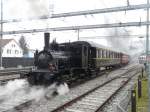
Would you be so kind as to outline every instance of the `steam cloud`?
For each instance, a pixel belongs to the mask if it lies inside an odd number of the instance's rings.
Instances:
[[[124,29],[122,28],[116,28],[109,30],[108,28],[107,32],[108,30],[108,35],[111,36],[106,38],[106,39],[108,43],[111,47],[120,51],[128,52],[129,50],[130,40],[129,36],[130,38],[130,33]]]
[[[10,103],[14,104],[17,100],[21,100],[20,101],[28,99],[35,99],[37,101],[44,95],[45,91],[45,89],[41,87],[29,87],[28,82],[25,80],[16,80],[12,81],[9,81],[6,85],[2,86],[0,86],[0,99],[1,103],[0,101],[1,104]]]
[[[124,52],[130,55],[130,62],[138,62],[138,57],[142,54],[140,53],[144,52],[144,43],[140,41],[133,41],[131,36],[130,38],[130,32],[123,28],[113,28],[115,29],[107,30],[108,31],[108,35],[111,36],[106,38],[106,39],[109,45],[114,49],[118,50],[122,52]]]
[[[138,60],[138,58],[141,54],[142,53],[143,53],[145,48],[144,47],[145,45],[146,44],[140,41],[133,41],[133,38],[130,36],[132,32],[121,27],[117,28],[117,27],[115,28],[108,29],[107,28],[106,33],[108,36],[106,39],[108,44],[110,44],[108,45],[114,49],[114,50],[118,50],[122,52],[124,52],[130,55],[130,62],[134,61],[135,62],[139,61]],[[104,19],[105,17],[105,23],[108,23],[109,25],[109,20],[110,22],[109,17],[108,19],[105,15]],[[138,40],[138,37],[137,38]]]
[[[14,18],[24,18],[26,19],[39,16],[48,15],[49,15],[50,9],[50,1],[48,0],[12,0],[14,1],[10,0],[6,0],[8,1],[4,1],[4,10],[6,13],[6,17],[7,19]]]
[[[49,0],[27,0],[28,4],[29,2],[29,7],[31,11],[32,14],[31,15],[37,16],[48,15],[49,13],[49,3],[50,5]]]
[[[68,92],[69,90],[68,86],[65,83],[58,86],[56,84],[52,84],[52,85],[46,88],[45,88],[41,86],[36,86],[30,87],[28,83],[25,79],[17,79],[13,81],[9,81],[6,85],[0,86],[0,105],[11,104],[15,106],[16,105],[18,105],[18,101],[23,101],[32,100],[39,101],[40,99],[48,97],[49,99],[52,98],[53,98],[53,92],[56,91],[60,95],[62,95]],[[6,108],[9,109],[9,108],[10,107]]]

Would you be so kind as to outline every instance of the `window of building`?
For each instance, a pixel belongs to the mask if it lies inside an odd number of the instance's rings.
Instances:
[[[15,44],[12,44],[12,47],[15,47]]]
[[[11,50],[9,49],[7,49],[7,54],[11,54]]]
[[[17,50],[15,50],[15,54],[18,54],[20,52]]]

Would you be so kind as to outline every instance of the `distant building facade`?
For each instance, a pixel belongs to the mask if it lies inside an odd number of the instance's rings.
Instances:
[[[33,58],[34,56],[35,50],[31,49],[28,49],[28,54],[25,54],[24,57]]]
[[[17,42],[13,39],[0,39],[0,44],[1,42],[0,47],[2,47],[2,57],[23,57],[23,50],[22,49]]]

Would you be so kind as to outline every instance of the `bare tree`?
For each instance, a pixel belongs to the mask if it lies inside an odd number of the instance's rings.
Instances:
[[[28,46],[24,36],[21,36],[20,41],[19,39],[19,44],[20,46],[23,50],[23,55],[28,54],[29,50],[27,46]]]

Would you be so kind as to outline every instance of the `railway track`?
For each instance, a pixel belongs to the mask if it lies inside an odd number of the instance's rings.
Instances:
[[[50,112],[97,112],[103,109],[103,108],[110,100],[113,96],[117,94],[119,90],[123,88],[131,79],[136,73],[137,72],[131,72],[130,75],[132,76],[121,77],[119,76],[109,80],[109,81],[106,82],[83,94],[68,102],[53,110]]]
[[[130,66],[122,68],[118,70],[114,71],[108,75],[104,76],[106,75],[101,76],[89,81],[74,88],[71,88],[70,92],[64,95],[59,95],[51,99],[42,99],[38,102],[34,103],[31,104],[29,108],[23,108],[21,112],[53,112],[62,111],[66,111],[65,108],[69,108],[70,109],[68,106],[77,105],[74,103],[79,101],[80,100],[76,100],[80,97],[85,94],[88,94],[86,93],[93,90],[91,89],[98,87],[98,86],[102,86],[103,84],[108,82],[108,81],[113,79],[116,78],[116,79],[118,78],[123,81],[119,83],[123,83],[128,80],[129,77],[130,79],[130,75],[132,75],[136,74],[136,72],[140,73],[141,71],[141,66],[136,65]],[[118,93],[120,93],[120,91],[118,90],[119,92],[114,93],[114,95]],[[132,81],[129,82],[135,81],[134,78],[132,78]],[[105,108],[105,104],[107,104],[107,100],[103,107]],[[123,90],[123,87],[119,88],[122,90]],[[112,100],[111,101],[114,99],[113,95],[111,96],[113,97]],[[69,111],[73,112],[75,111],[71,110],[73,111],[69,110]],[[107,91],[103,92],[106,93]],[[19,111],[14,111],[17,112]],[[80,111],[83,112],[85,111]],[[83,99],[82,97],[81,99]],[[88,110],[86,111],[88,112]],[[118,82],[117,83],[118,85]],[[130,86],[130,83],[129,84]],[[70,102],[72,103],[69,103]],[[87,105],[86,106],[87,108]]]
[[[59,111],[76,112],[76,110],[81,110],[78,112],[83,112],[81,111],[88,112],[95,112],[92,110],[96,110],[96,109],[98,106],[98,102],[101,103],[102,107],[99,106],[101,109],[107,102],[108,101],[114,96],[123,86],[124,85],[132,78],[128,76],[129,75],[122,77],[122,73],[121,76],[117,76],[112,78],[108,80],[103,82],[103,83],[91,90],[88,90],[89,88],[89,86],[88,86],[84,88],[85,90],[87,89],[88,91],[85,93],[79,96],[74,94],[74,95],[71,96],[69,101],[66,101],[68,102],[63,104],[63,105],[55,107],[49,111],[55,112]],[[14,106],[14,104],[10,102],[10,103],[0,105],[0,112],[2,109],[2,112],[22,112],[24,111],[19,111],[31,105],[34,100],[30,99],[21,99],[20,102],[18,98],[17,104],[16,102]],[[131,76],[131,73],[136,74],[137,73],[133,73],[133,70],[138,69],[134,67],[131,68],[123,74],[125,74],[130,73]],[[95,102],[97,104],[96,106],[92,105]],[[110,93],[106,95],[108,96],[104,96],[106,92],[108,93]],[[91,107],[87,110],[86,111],[86,107]],[[75,98],[71,99],[72,96],[75,96]],[[99,101],[103,99],[103,103],[102,101]],[[94,102],[89,102],[92,101]]]
[[[12,101],[4,103],[0,103],[0,112],[15,112],[22,109],[24,107],[28,107],[30,104],[31,106],[31,104],[34,100],[26,98],[18,98],[20,99],[16,99],[14,102],[14,100],[11,102]]]

